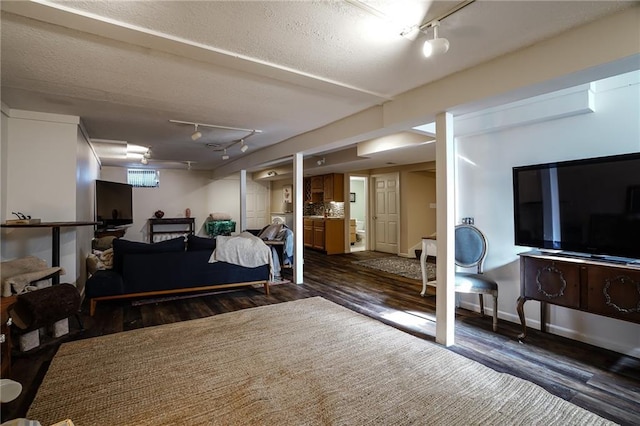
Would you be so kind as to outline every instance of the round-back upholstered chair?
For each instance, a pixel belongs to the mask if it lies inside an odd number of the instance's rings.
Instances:
[[[476,272],[455,272],[455,291],[461,293],[473,293],[479,295],[480,309],[482,315],[484,315],[484,305],[483,294],[491,294],[494,300],[493,315],[493,330],[497,331],[498,293],[498,286],[496,282],[483,274],[484,261],[486,257],[488,245],[486,237],[479,229],[472,225],[466,224],[456,226],[455,231],[455,262],[457,266],[465,268],[476,268]]]

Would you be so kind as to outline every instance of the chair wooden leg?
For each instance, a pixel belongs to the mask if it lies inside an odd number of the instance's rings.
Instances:
[[[483,294],[479,294],[480,312],[483,317],[484,315],[484,305]]]

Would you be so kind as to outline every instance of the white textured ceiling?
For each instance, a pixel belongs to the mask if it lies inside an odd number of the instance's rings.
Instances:
[[[91,138],[120,141],[151,147],[153,154],[150,164],[176,166],[191,161],[195,169],[213,169],[221,164],[220,154],[205,145],[209,143],[225,144],[248,134],[200,128],[204,136],[195,142],[190,139],[193,127],[169,123],[170,119],[263,130],[246,140],[253,150],[275,144],[392,99],[396,95],[464,69],[553,36],[568,29],[597,19],[635,3],[614,1],[476,1],[442,21],[440,36],[450,39],[451,49],[446,55],[428,61],[420,53],[421,45],[431,34],[411,40],[398,36],[400,27],[422,23],[442,14],[460,2],[379,0],[362,2],[348,1],[62,1],[52,2],[2,1],[1,43],[2,101],[11,108],[80,116]],[[376,10],[390,18],[399,10],[406,15],[391,25]],[[125,164],[104,155],[103,165]],[[230,155],[239,155],[236,145]]]

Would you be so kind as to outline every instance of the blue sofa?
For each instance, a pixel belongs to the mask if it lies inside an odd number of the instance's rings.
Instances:
[[[182,293],[260,284],[264,286],[266,295],[269,295],[269,265],[264,265],[254,268],[250,268],[223,262],[208,263],[215,246],[215,239],[205,238],[189,235],[186,241],[183,237],[151,244],[118,239],[113,240],[113,270],[99,270],[88,279],[85,287],[86,295],[90,302],[90,316],[94,315],[96,305],[98,301]]]

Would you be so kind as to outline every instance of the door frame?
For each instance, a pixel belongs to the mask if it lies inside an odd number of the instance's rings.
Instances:
[[[370,182],[372,178],[370,175],[358,174],[347,174],[346,178],[349,183],[349,189],[346,195],[348,195],[351,191],[351,178],[359,178],[364,180],[364,205],[365,211],[364,216],[365,242],[364,249],[365,251],[370,250],[371,244],[371,236],[370,211],[371,213],[370,202],[371,199],[370,194]],[[349,205],[349,210],[345,209],[345,213],[349,212],[347,217],[345,214],[345,240],[346,248],[345,253],[351,253],[351,246],[349,240],[349,224],[351,217],[351,207],[350,202],[346,201],[344,203]],[[344,199],[348,201],[348,198]]]

